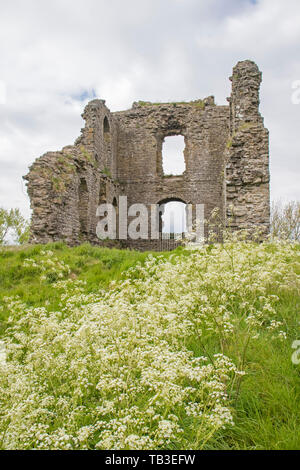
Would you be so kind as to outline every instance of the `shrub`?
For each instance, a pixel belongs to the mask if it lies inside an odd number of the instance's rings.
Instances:
[[[29,222],[25,219],[23,217],[18,209],[6,210],[0,207],[0,245],[8,244],[8,236],[10,235],[15,243],[20,244],[26,243],[29,239]]]
[[[271,209],[271,232],[273,236],[283,239],[287,239],[300,241],[300,201],[291,201],[283,205],[281,202],[273,202]]]

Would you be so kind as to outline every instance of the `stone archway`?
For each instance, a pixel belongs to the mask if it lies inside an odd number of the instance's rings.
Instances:
[[[172,240],[184,238],[184,233],[186,232],[187,220],[186,208],[187,206],[186,202],[182,198],[176,197],[169,197],[159,201],[159,236],[161,240],[166,239]]]

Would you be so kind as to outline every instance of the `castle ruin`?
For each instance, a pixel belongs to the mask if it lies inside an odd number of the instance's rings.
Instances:
[[[37,243],[64,241],[71,245],[87,242],[98,244],[103,243],[96,237],[96,210],[100,203],[113,203],[117,208],[120,195],[127,195],[129,206],[138,202],[148,206],[173,200],[195,205],[204,204],[205,218],[209,218],[212,211],[217,207],[225,224],[232,205],[234,209],[231,225],[235,229],[249,229],[260,228],[266,235],[269,231],[269,151],[268,132],[259,111],[259,91],[262,74],[254,62],[247,60],[238,63],[233,69],[231,94],[228,105],[217,106],[212,96],[204,99],[188,102],[166,103],[135,102],[130,110],[111,113],[103,100],[93,100],[86,107],[83,114],[85,125],[74,145],[65,147],[60,151],[47,153],[35,161],[26,177],[33,214],[31,224],[32,240]],[[183,135],[185,140],[185,172],[181,175],[164,175],[162,161],[162,145],[166,136]],[[157,249],[156,240],[122,240],[122,246],[140,249]]]

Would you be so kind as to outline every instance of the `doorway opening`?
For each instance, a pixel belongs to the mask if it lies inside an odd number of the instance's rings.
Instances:
[[[186,203],[178,199],[169,199],[160,203],[159,218],[159,226],[160,238],[165,239],[182,239],[187,230]]]

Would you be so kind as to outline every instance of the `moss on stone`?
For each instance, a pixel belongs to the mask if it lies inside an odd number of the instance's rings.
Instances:
[[[68,173],[73,172],[71,173],[75,172],[75,168],[74,164],[68,161],[70,159],[66,156],[59,156],[58,159],[58,161],[60,165],[63,169],[65,171]]]
[[[227,141],[226,145],[227,149],[230,149],[232,146],[232,138],[231,138]]]
[[[80,149],[81,153],[84,158],[90,162],[93,166],[97,167],[98,165],[96,160],[86,149],[82,144],[80,147]]]
[[[142,107],[147,106],[159,106],[172,105],[176,107],[178,105],[194,106],[203,109],[205,108],[205,104],[204,100],[197,100],[193,101],[189,101],[167,102],[156,102],[142,101],[138,101],[138,105]]]
[[[102,173],[110,178],[112,178],[112,176],[110,171],[106,166],[102,171]]]
[[[61,178],[57,176],[52,176],[51,178],[52,186],[55,192],[59,193],[60,194],[65,192],[66,190],[66,186],[65,181]]]

